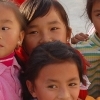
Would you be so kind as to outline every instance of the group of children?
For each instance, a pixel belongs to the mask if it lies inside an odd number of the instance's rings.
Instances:
[[[98,89],[96,93],[92,93],[94,90],[91,91],[92,83],[91,74],[93,74],[95,78],[100,76],[96,76],[91,72],[94,71],[91,65],[91,60],[89,57],[87,60],[90,61],[90,68],[88,63],[84,58],[78,51],[71,47],[69,43],[71,36],[72,31],[69,25],[68,15],[61,4],[56,0],[28,0],[23,2],[19,8],[14,4],[9,1],[0,0],[0,70],[0,100],[29,100],[33,99],[42,100],[52,100],[57,99],[72,100],[76,100],[80,99],[85,100],[88,94],[88,86],[90,85],[90,89],[89,91],[90,95],[96,98],[100,96],[100,84],[97,85]],[[96,41],[94,44],[90,43],[94,48],[98,49],[98,54],[100,49],[93,45],[97,43],[99,47],[99,27],[98,29],[99,24],[95,22],[99,22],[99,12],[100,4],[98,0],[87,0],[87,13],[92,22],[93,22],[96,29],[96,35],[94,36]],[[98,55],[98,59],[96,59],[99,63],[99,54]],[[98,68],[100,64],[96,65],[96,68]],[[88,80],[89,77],[91,85]],[[92,68],[92,70],[89,74],[89,72]],[[84,57],[86,55],[83,53]],[[88,79],[87,76],[85,76],[88,75]],[[98,70],[100,69],[95,69]]]

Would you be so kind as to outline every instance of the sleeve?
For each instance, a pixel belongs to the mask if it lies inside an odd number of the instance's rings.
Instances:
[[[88,92],[87,91],[89,86],[90,86],[91,83],[89,81],[86,75],[83,75],[83,79],[86,81],[86,85],[85,85],[81,83],[80,86],[80,91],[79,98],[83,100],[85,100],[86,96],[87,98]]]
[[[88,93],[87,90],[80,90],[79,97],[80,99],[85,100],[86,98]]]

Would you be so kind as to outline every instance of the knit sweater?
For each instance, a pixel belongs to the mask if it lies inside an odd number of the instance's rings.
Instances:
[[[100,40],[97,36],[95,32],[94,34],[90,36],[89,40],[80,42],[73,46],[74,47],[80,51],[84,56],[86,60],[90,62],[90,67],[87,68],[87,75],[91,83],[91,84],[88,91],[89,91],[89,95],[93,96],[94,98],[98,98],[96,97],[100,96]]]

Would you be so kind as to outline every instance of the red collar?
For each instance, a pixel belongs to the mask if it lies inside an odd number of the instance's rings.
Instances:
[[[22,47],[20,47],[16,50],[15,51],[15,52],[20,59],[24,62],[26,62],[27,61],[29,57],[28,56]]]
[[[0,58],[0,63],[2,63],[7,66],[7,67],[12,66],[13,61],[14,57],[14,52],[9,55],[3,58]]]

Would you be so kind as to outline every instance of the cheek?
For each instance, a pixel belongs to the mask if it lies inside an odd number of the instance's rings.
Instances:
[[[100,19],[95,17],[92,17],[92,23],[93,23],[95,28],[98,33],[100,33]]]
[[[66,34],[61,35],[57,36],[57,40],[59,40],[64,43],[68,43],[67,42]]]
[[[54,100],[56,96],[56,94],[55,93],[48,90],[44,88],[43,89],[39,89],[36,94],[38,99],[39,100]]]
[[[71,97],[72,95],[73,100],[77,100],[79,95],[80,87],[78,87],[72,90],[71,91]]]
[[[27,53],[30,54],[34,48],[36,48],[38,45],[38,41],[35,39],[31,37],[26,36],[24,39],[23,44],[24,47]]]
[[[4,36],[4,41],[8,44],[12,44],[10,45],[14,44],[17,45],[19,38],[19,34],[18,33],[14,33],[13,31],[13,36],[11,31],[11,34],[7,35]],[[13,42],[12,43],[12,41],[13,41]]]
[[[67,41],[67,40],[66,36],[67,38],[66,33],[65,31],[58,31],[60,32],[56,32],[58,33],[54,36],[55,40],[58,40],[64,43],[68,42]]]
[[[29,39],[24,39],[23,44],[24,47],[27,53],[30,54],[32,50],[34,47],[34,42]]]
[[[100,24],[98,23],[95,24],[94,22],[94,25],[97,32],[100,33]]]
[[[64,29],[61,31],[60,39],[61,37],[62,42],[66,43],[68,42],[66,41],[70,39],[71,31],[66,30],[66,28],[62,28]]]

